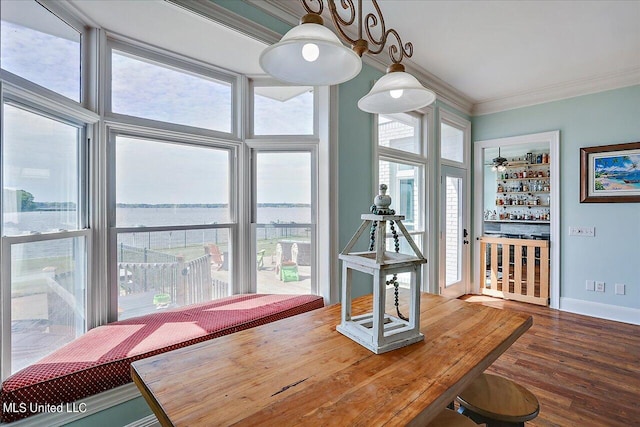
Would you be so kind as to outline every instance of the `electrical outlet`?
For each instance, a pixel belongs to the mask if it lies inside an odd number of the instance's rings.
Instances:
[[[569,235],[572,236],[595,237],[595,227],[569,227]]]
[[[615,284],[615,294],[618,295],[625,295],[625,285],[623,284]]]
[[[586,290],[589,291],[595,291],[595,281],[593,280],[586,280]]]
[[[600,281],[596,281],[595,284],[595,291],[598,292],[605,292],[605,282]]]

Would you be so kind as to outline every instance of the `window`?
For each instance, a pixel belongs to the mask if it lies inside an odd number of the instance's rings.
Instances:
[[[10,248],[11,258],[10,290],[11,294],[11,363],[11,373],[16,372],[56,350],[84,333],[86,328],[87,255],[87,236],[79,236],[12,244]]]
[[[446,110],[440,109],[440,158],[446,163],[456,166],[468,166],[469,158],[468,154],[470,145],[470,123],[466,120]]]
[[[21,1],[3,0],[0,27],[0,64],[3,69],[78,102],[81,100],[81,34],[36,2],[31,0]]]
[[[111,55],[111,110],[116,113],[164,122],[209,129],[226,133],[231,133],[233,129],[233,86],[231,82],[217,79],[149,59],[145,57],[114,49]]]
[[[426,205],[426,179],[427,163],[425,138],[428,119],[428,115],[421,116],[414,113],[378,115],[378,184],[386,184],[388,188],[387,192],[392,198],[391,208],[395,210],[396,214],[405,216],[403,223],[418,247],[423,250],[426,236],[425,225],[427,220]],[[412,255],[412,250],[404,237],[399,233],[399,252]],[[394,244],[390,227],[387,226],[387,250],[393,250]],[[409,287],[409,274],[399,274],[398,279],[401,286]]]
[[[3,323],[11,325],[9,336],[3,335],[2,350],[5,355],[2,365],[2,377],[6,376],[45,356],[83,333],[86,328],[86,306],[88,263],[88,249],[90,240],[85,211],[86,193],[81,183],[86,182],[86,160],[85,126],[5,98],[3,109],[2,183],[2,248],[3,271],[1,282],[4,299],[2,309]]]
[[[8,236],[40,233],[64,230],[76,230],[80,228],[79,208],[80,204],[80,192],[78,172],[80,168],[81,152],[80,140],[82,129],[74,125],[50,118],[36,111],[11,103],[4,104],[3,150],[3,234]]]
[[[462,245],[461,241],[462,217],[461,209],[462,199],[462,190],[463,180],[458,177],[446,176],[446,187],[444,212],[445,232],[445,282],[446,286],[459,281],[461,278],[461,271]]]
[[[309,152],[279,152],[257,151],[255,155],[255,242],[257,257],[256,272],[257,293],[291,293],[295,294],[314,293],[315,285],[313,270],[315,266],[315,227],[314,208],[311,203],[313,194],[312,173],[313,155]]]
[[[238,141],[221,139],[220,132],[234,133],[236,120],[235,78],[171,57],[111,40],[111,107],[115,120],[122,122],[110,131],[114,162],[112,173],[112,208],[116,213],[111,219],[115,245],[111,247],[111,276],[118,285],[112,292],[111,318],[122,319],[171,307],[177,307],[248,291],[271,292],[285,282],[283,274],[291,269],[285,264],[297,259],[298,275],[287,276],[288,283],[278,292],[301,293],[315,292],[313,268],[315,221],[311,203],[315,193],[313,143],[301,151],[299,143],[290,141],[293,149],[273,152],[273,142],[265,142],[265,149],[256,151],[252,194],[256,204],[253,218],[256,239],[248,246],[237,238],[241,230],[250,226],[239,221],[241,205],[236,184],[243,173]],[[251,85],[254,102],[251,128],[272,138],[314,136],[315,98],[313,88]],[[167,129],[167,123],[191,126],[187,128],[170,127],[173,136],[158,138],[157,129]],[[192,126],[216,131],[210,134],[191,130]]]
[[[230,222],[230,151],[226,149],[176,143],[118,135],[116,141],[116,226],[121,227],[140,227],[226,223]]]
[[[118,286],[118,318],[122,319],[154,312],[159,309],[182,306],[228,296],[231,292],[230,277],[232,245],[230,193],[232,149],[190,144],[115,134],[115,202],[117,243],[116,266]]]
[[[254,117],[253,126],[255,135],[314,135],[314,99],[312,87],[270,86],[256,86],[254,88],[253,104],[254,108]]]
[[[305,294],[322,292],[317,283],[317,257],[319,241],[316,237],[318,186],[318,142],[317,95],[313,87],[297,86],[283,86],[267,81],[251,81],[253,115],[251,116],[250,129],[255,138],[247,142],[251,148],[252,170],[251,192],[252,200],[251,222],[252,226],[252,250],[255,254],[255,266],[252,273],[250,290],[261,293],[276,293]]]
[[[407,223],[413,223],[415,218],[414,211],[414,201],[416,194],[414,191],[414,185],[415,181],[414,177],[409,179],[400,179],[399,184],[400,204],[399,202],[400,211],[405,215]]]
[[[397,214],[405,216],[404,223],[408,230],[421,230],[419,208],[424,190],[420,184],[422,179],[423,167],[381,159],[379,163],[379,183],[388,185],[388,193],[392,198],[392,203],[391,207],[395,210]]]
[[[318,136],[318,105],[330,97],[324,89],[241,84],[247,77],[138,43],[130,44],[114,36],[81,46],[85,29],[54,2],[46,2],[46,10],[37,1],[2,1],[0,101],[2,105],[0,160],[0,300],[1,306],[0,367],[1,379],[45,356],[91,328],[112,321],[256,290],[255,275],[261,274],[294,293],[318,292],[317,265],[318,146],[329,143]],[[275,276],[277,243],[297,262],[297,279],[283,262],[278,268],[288,274]],[[244,130],[267,138],[244,140]],[[84,107],[89,104],[106,107],[99,114]],[[104,88],[94,96],[82,97],[96,88]],[[64,22],[48,11],[49,7],[65,18]],[[328,280],[321,288],[330,299]],[[269,291],[262,280],[259,291]]]
[[[380,146],[422,155],[422,145],[420,133],[420,119],[414,115],[406,113],[389,115],[380,115],[378,127],[378,142]]]

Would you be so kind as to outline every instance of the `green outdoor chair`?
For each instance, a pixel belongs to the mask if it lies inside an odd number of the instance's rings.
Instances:
[[[257,252],[257,266],[258,270],[260,270],[264,268],[264,257],[266,250],[264,249]]]

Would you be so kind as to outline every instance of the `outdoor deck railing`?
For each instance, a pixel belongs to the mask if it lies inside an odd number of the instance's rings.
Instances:
[[[138,293],[153,290],[157,293],[169,295],[170,301],[180,306],[210,300],[214,297],[213,284],[211,273],[211,262],[209,253],[198,258],[185,262],[183,257],[177,256],[175,262],[158,263],[122,262],[117,265],[120,271],[121,291],[130,294]],[[221,294],[222,291],[217,290],[215,294]]]

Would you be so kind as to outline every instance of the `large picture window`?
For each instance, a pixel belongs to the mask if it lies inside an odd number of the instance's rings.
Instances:
[[[115,201],[117,242],[116,255],[118,318],[122,319],[153,312],[159,309],[177,307],[223,297],[230,295],[231,242],[230,177],[232,153],[230,149],[115,134]]]
[[[328,281],[318,286],[317,208],[318,198],[319,152],[327,156],[328,137],[319,138],[318,106],[328,100],[328,91],[312,87],[292,87],[261,81],[257,84],[241,74],[104,31],[98,31],[77,20],[77,14],[55,3],[26,0],[2,2],[1,66],[0,213],[0,380],[37,361],[94,327],[109,322],[248,292],[320,293],[335,299]],[[326,278],[331,274],[326,257]],[[321,169],[328,178],[328,164]],[[328,218],[321,223],[328,230]]]
[[[29,108],[12,101],[5,101],[3,107],[3,140],[1,162],[3,188],[2,193],[2,323],[11,325],[2,336],[3,377],[22,368],[54,351],[83,333],[86,328],[86,299],[90,234],[86,228],[87,222],[85,205],[86,195],[82,183],[86,181],[86,160],[85,127],[33,108]]]

